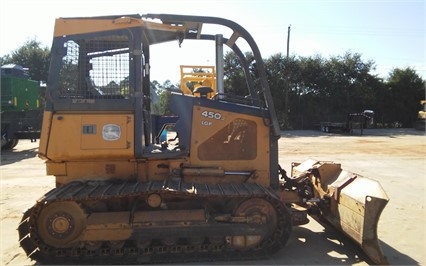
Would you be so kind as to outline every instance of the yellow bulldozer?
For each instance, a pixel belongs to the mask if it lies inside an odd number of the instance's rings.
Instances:
[[[18,228],[20,244],[28,257],[41,263],[103,264],[164,263],[169,262],[256,259],[267,257],[285,246],[293,227],[307,223],[309,215],[327,221],[358,244],[374,263],[388,263],[378,242],[377,227],[379,218],[389,199],[378,182],[342,169],[339,163],[309,160],[293,163],[288,174],[278,163],[278,142],[280,131],[262,57],[253,37],[237,23],[223,18],[164,14],[117,16],[58,18],[55,25],[42,126],[38,155],[45,161],[47,174],[55,177],[56,187],[44,195],[24,213]],[[200,84],[194,93],[172,93],[169,106],[175,115],[174,128],[178,137],[175,142],[157,143],[153,137],[157,135],[151,113],[150,82],[150,48],[158,43],[205,40],[216,42],[215,82]],[[247,95],[232,95],[224,91],[223,48],[225,44],[236,54],[246,75]],[[251,49],[257,73],[251,73],[248,60],[236,43],[244,42]],[[205,24],[222,26],[213,29],[227,28],[230,34],[203,32]]]
[[[180,85],[181,91],[185,94],[194,95],[199,97],[203,97],[212,98],[217,94],[216,89],[216,72],[214,66],[185,65],[181,65],[180,68],[181,76]]]
[[[426,100],[421,100],[420,103],[420,107],[418,112],[416,121],[414,123],[414,128],[417,130],[421,130],[425,131],[426,125]]]

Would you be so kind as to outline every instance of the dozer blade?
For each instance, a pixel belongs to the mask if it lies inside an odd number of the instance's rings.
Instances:
[[[321,162],[312,160],[308,160],[292,169],[293,176],[304,174],[310,176],[317,196],[321,199],[318,205],[321,210],[321,217],[326,219],[330,224],[344,233],[361,246],[362,249],[373,262],[379,264],[389,264],[386,257],[384,255],[378,240],[377,230],[379,218],[389,199],[380,184],[376,181],[341,169],[340,164],[329,162]]]

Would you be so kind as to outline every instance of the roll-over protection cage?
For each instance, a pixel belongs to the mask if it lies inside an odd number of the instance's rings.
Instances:
[[[143,136],[135,139],[135,157],[142,158],[144,148],[152,143],[151,132],[150,45],[178,40],[179,44],[186,39],[216,41],[216,46],[226,44],[237,56],[245,73],[249,101],[242,103],[258,107],[264,114],[265,121],[270,127],[270,160],[271,180],[276,180],[278,173],[278,146],[277,141],[280,136],[280,132],[267,79],[265,66],[258,48],[252,36],[242,27],[234,21],[213,17],[160,14],[137,15],[89,17],[77,18],[60,18],[56,20],[52,50],[52,54],[46,94],[46,110],[54,112],[59,111],[117,111],[135,113],[135,136]],[[232,33],[228,38],[220,34],[203,34],[202,29],[205,23],[230,28]],[[250,62],[236,44],[238,39],[244,39],[249,46],[253,55]],[[223,54],[219,54],[216,47],[216,57],[217,82],[223,77]],[[249,63],[255,63],[257,73],[250,73]],[[227,97],[215,97],[215,99],[226,101]]]

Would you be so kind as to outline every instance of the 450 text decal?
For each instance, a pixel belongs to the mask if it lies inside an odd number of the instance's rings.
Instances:
[[[221,120],[222,120],[222,116],[221,113],[210,111],[204,111],[200,114],[204,117],[212,119]]]
[[[223,120],[222,114],[218,112],[208,111],[206,110],[202,112],[201,115],[202,116],[205,118],[216,120]],[[211,126],[213,124],[212,121],[204,120],[200,123],[204,126]]]

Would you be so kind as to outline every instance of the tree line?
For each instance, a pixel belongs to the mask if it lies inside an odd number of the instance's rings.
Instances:
[[[345,54],[326,58],[319,55],[305,57],[295,55],[288,57],[280,53],[271,56],[265,59],[269,84],[280,124],[283,129],[310,129],[316,124],[322,121],[344,121],[349,113],[356,113],[365,110],[373,110],[375,114],[375,126],[380,127],[412,127],[417,117],[420,100],[425,99],[426,89],[426,81],[421,78],[413,68],[393,68],[386,80],[373,73],[375,69],[375,61],[364,61],[359,53],[346,52]],[[21,65],[29,69],[29,75],[32,80],[46,81],[50,60],[50,49],[41,45],[37,40],[33,39],[25,43],[10,54],[0,57],[1,65],[12,63]],[[243,70],[235,54],[228,52],[225,56],[224,74],[225,92],[243,95],[247,92]],[[151,88],[154,94],[158,94],[159,103],[154,105],[158,113],[168,112],[164,106],[167,102],[167,87],[173,86],[169,80],[165,81],[162,85],[156,80],[151,82]],[[255,75],[256,63],[251,59],[251,74]],[[252,59],[252,55],[248,52],[245,57]],[[179,83],[174,86],[179,87]]]
[[[320,55],[306,57],[300,56],[293,56],[287,57],[280,53],[271,56],[265,60],[270,88],[273,96],[275,107],[280,124],[283,129],[310,129],[321,121],[345,122],[349,113],[359,113],[365,110],[373,110],[375,114],[375,127],[412,127],[420,107],[420,100],[424,99],[426,92],[425,81],[416,72],[413,68],[408,67],[404,69],[396,68],[391,71],[388,78],[384,79],[373,73],[375,69],[374,61],[363,61],[360,54],[347,52],[343,55],[325,58]],[[225,91],[231,91],[237,93],[243,93],[239,88],[244,88],[243,70],[238,65],[236,54],[228,53],[225,57]],[[256,66],[254,62],[251,66],[254,74]],[[246,54],[247,59],[253,56]]]

